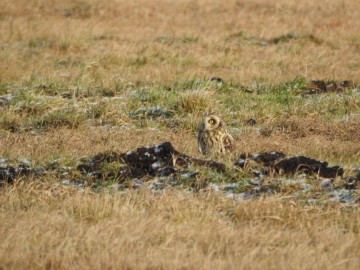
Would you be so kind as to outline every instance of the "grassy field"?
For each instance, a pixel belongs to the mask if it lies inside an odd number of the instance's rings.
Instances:
[[[226,122],[236,140],[236,150],[234,156],[217,159],[230,167],[237,154],[267,151],[282,151],[289,155],[304,155],[343,167],[347,176],[359,167],[360,145],[360,52],[360,2],[355,0],[294,1],[256,0],[221,1],[210,0],[144,1],[87,0],[81,1],[1,0],[0,7],[0,95],[0,158],[15,161],[21,158],[31,160],[33,166],[43,166],[56,158],[64,166],[76,166],[81,158],[107,151],[126,152],[141,146],[170,141],[177,151],[202,159],[197,149],[196,133],[198,122],[204,113],[215,112]],[[0,269],[311,269],[360,269],[360,225],[358,204],[328,203],[311,204],[293,195],[289,190],[247,201],[236,201],[206,188],[192,192],[180,189],[167,189],[157,194],[145,189],[105,190],[61,184],[62,177],[54,173],[38,176],[22,177],[12,184],[0,189]],[[310,80],[354,81],[355,86],[342,90],[310,95],[307,91]],[[231,178],[243,181],[247,171],[231,169]],[[197,180],[208,181],[212,174],[206,170]],[[74,171],[67,175],[68,181],[74,181],[80,176]],[[229,181],[217,173],[215,181],[219,183]],[[320,196],[321,190],[319,186],[310,196]],[[318,187],[322,179],[310,179]],[[254,126],[247,125],[249,119],[257,120]],[[224,81],[218,84],[212,77],[219,77]]]

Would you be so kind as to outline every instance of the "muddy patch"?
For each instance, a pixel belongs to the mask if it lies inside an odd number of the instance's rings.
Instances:
[[[178,188],[194,192],[207,191],[220,192],[226,196],[235,200],[242,200],[255,199],[262,195],[283,194],[299,197],[306,197],[309,202],[321,201],[324,197],[331,201],[356,203],[359,197],[360,173],[355,171],[349,176],[345,176],[344,169],[339,166],[329,166],[326,161],[320,161],[304,156],[288,156],[284,153],[275,151],[252,154],[242,154],[232,165],[210,160],[197,159],[179,152],[174,148],[170,142],[165,142],[157,145],[140,147],[124,153],[106,152],[89,157],[80,159],[77,165],[73,166],[60,165],[58,160],[50,161],[47,165],[34,167],[30,160],[22,159],[12,162],[5,159],[0,159],[0,183],[2,187],[22,179],[30,179],[27,177],[46,175],[52,173],[62,184],[74,186],[80,188],[89,187],[101,190],[108,188],[126,191],[130,189],[146,188],[154,192],[159,192],[168,188]]]
[[[126,153],[115,153],[117,152],[102,153],[94,156],[77,166],[77,170],[86,174],[91,173],[97,175],[100,179],[102,176],[102,170],[105,164],[114,163],[119,163],[119,169],[115,171],[110,169],[106,173],[106,177],[113,176],[119,179],[134,178],[141,178],[147,176],[167,176],[177,172],[177,167],[183,167],[185,168],[191,165],[199,166],[203,166],[215,169],[221,172],[225,172],[225,165],[211,160],[202,160],[190,157],[175,150],[170,142],[165,142],[160,145],[140,147]]]
[[[308,157],[302,156],[291,156],[287,157],[284,153],[275,151],[271,152],[266,152],[255,154],[241,154],[238,160],[234,164],[234,165],[242,168],[251,167],[251,161],[261,166],[262,170],[261,173],[265,174],[286,175],[292,175],[300,173],[310,174],[319,176],[319,177],[335,179],[336,177],[344,175],[344,169],[338,166],[329,167],[327,162],[322,162]]]
[[[0,158],[0,187],[3,187],[6,183],[9,184],[13,183],[15,180],[25,176],[36,175],[41,175],[45,173],[46,171],[45,167],[37,166],[39,167],[33,167],[31,161],[27,159],[23,158],[21,158],[14,162],[9,162],[8,160]]]
[[[357,86],[354,81],[349,80],[337,81],[331,80],[327,81],[323,80],[311,80],[311,81],[307,83],[305,87],[306,89],[303,93],[303,94],[308,95],[320,94],[325,93],[341,93],[348,89],[353,89],[357,87]]]

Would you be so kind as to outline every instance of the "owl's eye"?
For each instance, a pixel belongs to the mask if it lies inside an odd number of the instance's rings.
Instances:
[[[215,122],[215,120],[213,119],[211,119],[209,120],[208,121],[209,124],[214,124]]]

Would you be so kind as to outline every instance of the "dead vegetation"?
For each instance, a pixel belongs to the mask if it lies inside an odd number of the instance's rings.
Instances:
[[[46,183],[32,182],[15,186],[1,196],[1,205],[7,205],[7,211],[0,212],[2,222],[1,231],[0,260],[3,268],[33,267],[38,264],[51,268],[104,268],[135,268],[139,269],[158,268],[212,268],[225,269],[243,267],[251,269],[269,268],[273,269],[286,265],[297,268],[343,267],[355,270],[359,265],[359,234],[358,209],[345,209],[340,206],[331,205],[319,207],[310,206],[306,207],[294,201],[278,197],[244,203],[235,203],[212,194],[192,195],[170,191],[160,196],[147,193],[132,192],[128,194],[110,193],[94,193],[88,190],[80,193],[72,188]],[[16,260],[9,254],[17,254]]]
[[[0,190],[0,269],[26,268],[37,269],[102,268],[155,269],[261,269],[318,269],[359,269],[359,223],[358,194],[360,92],[359,85],[360,40],[358,36],[360,5],[358,1],[325,0],[318,3],[311,1],[229,1],[225,3],[213,0],[187,1],[93,1],[36,1],[2,0],[0,8],[0,172],[6,171],[6,161],[14,161],[25,174]],[[102,153],[116,152],[124,154],[137,148],[169,141],[176,150],[198,160],[204,158],[197,153],[196,132],[199,119],[206,111],[220,114],[236,139],[236,154],[216,161],[230,168],[224,173],[194,165],[176,179],[184,186],[180,189],[171,182],[157,181],[152,184],[169,187],[160,192],[153,192],[143,187],[150,178],[158,176],[149,169],[144,175],[124,178],[125,188],[109,173],[121,170],[122,162],[105,162],[99,166],[105,180],[111,178],[111,182],[88,188],[80,181],[85,174],[75,168]],[[271,176],[265,179],[253,168],[234,168],[232,161],[242,153],[273,152],[282,152],[291,157],[303,156],[319,162],[312,175]],[[344,169],[344,178],[336,176],[330,181],[318,173],[326,165],[332,169],[337,165]],[[26,171],[44,166],[53,161],[53,170],[29,175]],[[344,193],[345,178],[350,184]],[[188,172],[191,178],[181,177]],[[303,192],[311,185],[311,192]]]
[[[358,128],[360,124],[360,118],[356,117],[347,121],[341,121],[332,122],[317,118],[311,117],[305,117],[292,116],[285,118],[276,120],[275,122],[264,126],[264,131],[262,131],[265,136],[269,135],[273,132],[277,133],[278,135],[287,136],[291,138],[302,138],[312,136],[322,136],[326,140],[337,140],[348,141],[356,143],[360,135],[360,131]]]

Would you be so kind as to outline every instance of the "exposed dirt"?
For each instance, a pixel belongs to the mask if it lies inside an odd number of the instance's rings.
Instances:
[[[318,175],[324,178],[330,178],[334,179],[338,176],[343,176],[344,172],[343,168],[339,167],[340,166],[328,167],[328,162],[321,162],[307,157],[301,156],[295,156],[291,157],[283,158],[274,164],[274,168],[276,172],[280,173],[284,172],[286,174],[294,174],[300,172],[305,172],[309,174],[313,173]]]
[[[131,178],[140,178],[148,175],[153,176],[159,175],[163,176],[167,176],[176,172],[175,166],[177,165],[185,167],[191,164],[201,166],[209,167],[217,170],[221,172],[225,172],[225,165],[211,160],[202,160],[191,157],[181,153],[174,149],[170,142],[165,142],[160,145],[140,147],[133,151],[129,151],[121,154],[113,152],[97,154],[81,164],[77,166],[78,170],[85,173],[93,173],[97,172],[97,176],[101,177],[101,169],[105,163],[120,162],[120,168],[116,171],[111,172],[107,171],[107,176],[115,176],[120,179]]]
[[[328,167],[328,162],[323,162],[303,156],[291,156],[287,157],[283,152],[265,152],[257,154],[241,154],[238,160],[234,164],[239,167],[244,168],[249,164],[249,160],[254,161],[261,166],[263,174],[276,173],[274,174],[283,175],[281,174],[292,175],[302,172],[308,174],[315,174],[321,177],[334,179],[338,176],[343,176],[344,171],[340,166]]]
[[[354,81],[348,80],[340,81],[328,80],[330,81],[318,80],[311,80],[306,86],[307,91],[303,94],[318,94],[330,92],[335,92],[339,93],[343,92],[347,89],[352,89],[356,87],[357,87]]]
[[[213,169],[219,173],[225,173],[231,168],[226,168],[225,164],[210,160],[204,160],[191,157],[180,152],[173,148],[171,142],[165,142],[158,145],[140,147],[134,150],[125,153],[107,152],[98,154],[82,160],[75,170],[81,173],[84,179],[92,179],[91,183],[111,181],[123,182],[127,179],[150,179],[156,177],[167,177],[182,174],[190,168],[187,174],[191,174],[191,167],[192,165]],[[343,180],[345,187],[349,189],[356,189],[360,180],[360,173],[350,177],[344,178],[344,170],[339,166],[335,166],[329,167],[327,162],[323,162],[303,156],[287,156],[283,153],[274,151],[255,154],[241,154],[238,159],[233,163],[237,167],[249,170],[254,172],[253,176],[255,180],[260,176],[291,175],[302,173],[328,179],[332,181],[339,177]],[[36,175],[41,175],[51,171],[64,173],[64,169],[55,162],[51,162],[46,166],[32,168],[30,160],[20,159],[17,165],[10,165],[6,160],[2,159],[0,165],[0,184],[11,183],[16,179],[23,176]]]

